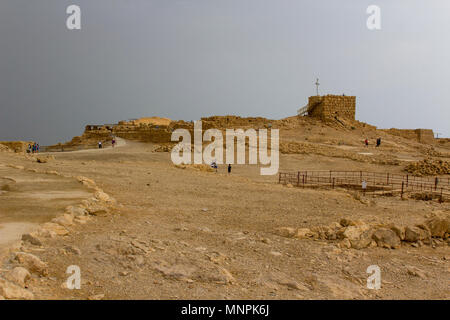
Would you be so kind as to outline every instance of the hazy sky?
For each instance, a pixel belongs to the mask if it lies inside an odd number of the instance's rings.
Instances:
[[[65,141],[82,132],[86,124],[114,123],[120,120],[145,116],[160,116],[174,119],[195,120],[203,116],[234,114],[242,116],[260,116],[277,119],[296,114],[297,109],[305,105],[309,96],[315,94],[315,78],[320,77],[321,93],[357,95],[357,119],[384,128],[431,128],[445,136],[450,136],[450,1],[446,0],[141,0],[0,0],[0,140],[31,139],[47,144]],[[81,30],[67,30],[66,25],[66,9],[71,3],[81,6]],[[381,6],[382,30],[368,31],[366,8],[372,4]]]

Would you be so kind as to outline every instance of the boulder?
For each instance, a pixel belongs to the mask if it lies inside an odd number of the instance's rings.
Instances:
[[[71,215],[75,217],[82,216],[86,215],[87,213],[86,209],[81,207],[75,206],[77,207],[71,206],[67,206],[65,210],[66,213]]]
[[[405,240],[405,227],[401,226],[399,226],[391,224],[390,227],[391,230],[396,233],[396,234],[402,241]]]
[[[29,300],[33,300],[34,296],[31,292],[25,289],[6,280],[0,278],[0,296],[2,296],[7,299]]]
[[[382,228],[375,230],[372,235],[372,237],[375,241],[379,247],[388,248],[399,248],[401,244],[401,240],[398,236],[393,230],[385,228]]]
[[[287,227],[283,227],[276,229],[276,233],[280,236],[290,238],[294,237],[296,235],[296,231],[295,228]]]
[[[342,218],[339,223],[340,225],[344,227],[353,226],[363,226],[366,224],[363,221],[359,220],[353,220],[345,218]]]
[[[87,207],[87,211],[89,215],[98,216],[104,216],[109,214],[109,209],[103,206],[96,204],[94,205],[89,205],[91,206]]]
[[[19,285],[23,287],[26,283],[31,277],[31,275],[28,270],[22,267],[15,267],[14,269],[8,272],[6,276],[7,280],[8,280]]]
[[[317,237],[317,233],[314,232],[307,228],[299,228],[296,233],[294,237],[298,239],[305,239]]]
[[[369,230],[364,231],[360,236],[359,239],[356,239],[350,240],[351,246],[352,248],[357,249],[361,249],[366,248],[370,246],[372,241],[372,235],[373,231],[369,229]]]
[[[67,213],[53,219],[52,218],[52,222],[60,225],[64,227],[67,227],[73,225],[73,216]]]
[[[24,234],[22,235],[22,239],[23,241],[31,243],[32,245],[41,246],[42,246],[42,242],[41,241],[37,236],[35,233],[27,233],[29,234]]]
[[[444,237],[446,233],[450,233],[450,218],[438,217],[434,217],[429,219],[424,223],[428,228],[430,230],[431,236],[436,237],[444,238]]]
[[[95,198],[103,202],[111,203],[115,202],[115,200],[109,196],[109,195],[102,191],[96,191],[94,197],[95,195]]]
[[[431,235],[430,231],[414,226],[416,227],[406,227],[405,232],[405,241],[410,242],[416,242],[420,240],[430,239]]]
[[[67,235],[69,232],[65,227],[59,224],[51,222],[47,222],[49,223],[45,223],[42,227],[42,229],[44,229],[48,231],[57,235],[62,236]]]
[[[363,224],[362,225],[354,226],[348,226],[337,231],[337,237],[340,239],[348,238],[350,240],[359,240],[362,233],[370,229],[371,228],[367,225]]]
[[[91,219],[87,216],[79,216],[75,217],[73,221],[76,223],[81,224],[85,224]]]
[[[28,269],[30,272],[35,273],[39,275],[44,276],[48,275],[48,269],[47,264],[42,261],[37,257],[36,256],[29,253],[22,252],[18,252],[17,254],[16,252],[15,260]]]

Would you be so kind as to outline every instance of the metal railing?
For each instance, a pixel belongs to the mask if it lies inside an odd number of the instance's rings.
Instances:
[[[382,193],[394,193],[398,192],[402,195],[406,192],[413,192],[430,193],[434,196],[442,198],[450,198],[450,177],[418,177],[406,174],[406,175],[388,173],[357,171],[299,171],[295,172],[279,172],[279,184],[291,184],[298,187],[326,187],[330,188],[341,187],[365,192]],[[365,186],[363,190],[363,181]]]

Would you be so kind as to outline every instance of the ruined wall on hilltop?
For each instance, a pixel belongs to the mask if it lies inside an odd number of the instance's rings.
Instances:
[[[308,106],[308,116],[318,118],[322,120],[330,120],[335,119],[335,117],[353,120],[355,120],[356,102],[356,96],[350,96],[325,95],[327,96],[315,96],[309,97]]]
[[[248,128],[250,127],[255,129],[264,128],[270,127],[273,123],[276,123],[276,121],[268,119],[261,117],[242,117],[230,115],[225,116],[219,116],[205,117],[201,118],[202,124],[203,129],[218,128],[216,129],[239,128]]]
[[[170,142],[172,133],[175,130],[179,128],[184,128],[192,132],[193,132],[193,123],[189,123],[184,121],[178,121],[164,122],[168,125],[158,125],[137,121],[121,121],[117,124],[100,126],[90,125],[86,126],[85,131],[81,138],[87,138],[91,139],[96,138],[100,140],[106,139],[111,140],[113,136],[115,136],[129,140],[144,142],[161,143]]]
[[[407,139],[414,140],[421,143],[431,144],[435,144],[435,140],[433,130],[429,129],[402,129],[393,128],[389,129],[384,129],[383,131],[393,135],[399,136]]]
[[[34,143],[35,142],[27,141],[0,141],[0,144],[9,149],[17,153],[24,152],[27,150],[29,145],[33,145]]]

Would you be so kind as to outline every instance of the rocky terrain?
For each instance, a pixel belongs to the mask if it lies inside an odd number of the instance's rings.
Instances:
[[[300,188],[279,185],[276,176],[260,176],[259,165],[234,165],[230,176],[223,165],[216,171],[206,166],[173,166],[168,148],[158,149],[165,144],[120,139],[120,147],[53,153],[36,156],[0,151],[1,178],[23,173],[40,176],[34,183],[44,191],[51,186],[40,183],[44,176],[67,179],[89,192],[86,196],[60,207],[54,203],[55,214],[22,234],[16,243],[7,246],[0,272],[0,296],[8,299],[449,299],[450,275],[449,202],[373,195],[364,195],[343,189],[327,190]],[[249,126],[280,126],[281,143],[280,170],[358,170],[401,173],[408,164],[429,158],[430,146],[383,132],[356,122],[322,123],[292,117],[276,122],[255,118]],[[367,267],[377,264],[381,271],[382,286],[380,290],[367,289]],[[67,284],[70,266],[78,266],[81,272],[81,288],[71,290]],[[437,153],[431,159],[446,161],[447,146],[432,146]],[[362,140],[382,136],[382,147],[364,147]],[[233,118],[228,121],[242,124],[243,119]],[[210,121],[225,121],[219,117]]]

